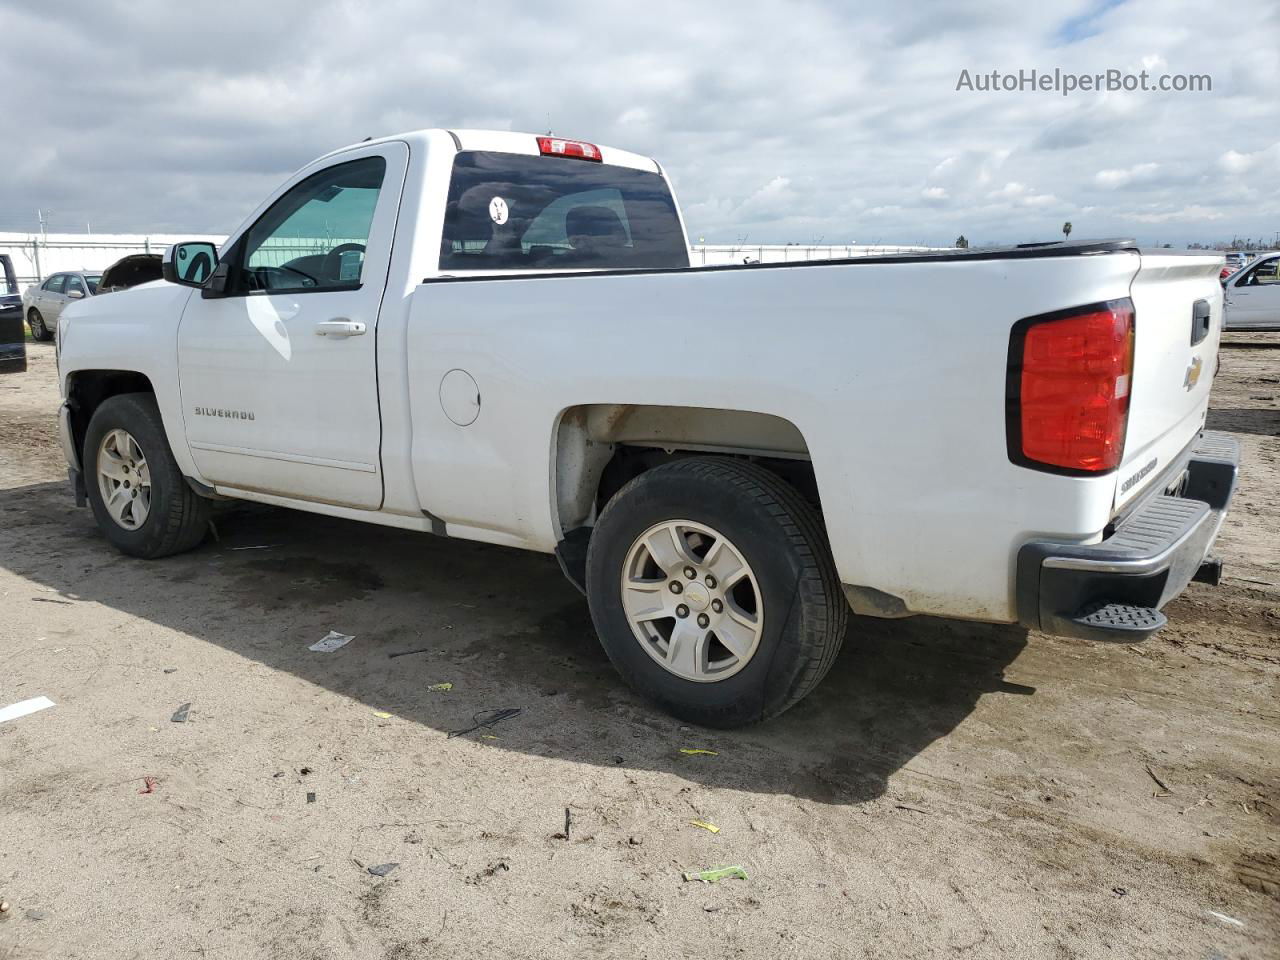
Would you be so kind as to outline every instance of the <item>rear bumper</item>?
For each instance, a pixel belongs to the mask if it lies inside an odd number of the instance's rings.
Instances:
[[[1190,448],[1184,471],[1179,471],[1172,491],[1168,488],[1149,498],[1119,523],[1111,534],[1099,543],[1086,545],[1033,541],[1020,548],[1017,566],[1017,605],[1020,624],[1051,634],[1089,639],[1128,640],[1144,639],[1166,622],[1159,609],[1179,594],[1205,568],[1204,578],[1216,581],[1217,566],[1204,564],[1222,523],[1235,488],[1239,456],[1238,443],[1227,434],[1203,433]]]

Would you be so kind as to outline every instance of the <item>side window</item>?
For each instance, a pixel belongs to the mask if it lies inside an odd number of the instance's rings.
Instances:
[[[65,279],[66,283],[65,292],[70,295],[73,291],[79,291],[82,296],[87,295],[84,284],[79,276],[73,275],[67,275]]]
[[[1273,258],[1261,264],[1253,273],[1253,283],[1260,285],[1271,285],[1280,282],[1278,274],[1280,270],[1280,258]]]
[[[239,292],[297,292],[354,289],[360,286],[366,244],[387,165],[383,157],[368,157],[327,168],[298,183],[270,207],[237,244],[241,249],[240,262],[235,288]]]
[[[47,280],[43,288],[48,291],[56,293],[63,293],[66,279],[66,275],[62,274],[58,274]]]

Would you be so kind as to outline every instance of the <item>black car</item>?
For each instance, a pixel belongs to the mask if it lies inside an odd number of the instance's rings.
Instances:
[[[0,373],[21,372],[27,369],[25,334],[22,311],[22,302],[11,260],[8,255],[0,254]]]

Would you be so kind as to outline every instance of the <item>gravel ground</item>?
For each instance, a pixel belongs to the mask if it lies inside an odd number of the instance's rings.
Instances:
[[[155,958],[680,957],[1280,957],[1280,556],[1280,335],[1240,338],[1224,351],[1210,426],[1234,432],[1243,443],[1242,485],[1218,546],[1229,578],[1217,589],[1195,584],[1169,608],[1171,628],[1140,646],[1056,640],[1019,629],[934,620],[855,620],[840,660],[817,693],[778,721],[732,734],[690,729],[654,712],[620,685],[593,636],[585,604],[546,557],[253,506],[232,506],[217,515],[218,539],[187,555],[149,563],[117,556],[68,494],[54,423],[56,389],[52,350],[33,343],[30,372],[0,378],[0,706],[46,694],[57,706],[0,726],[0,958]],[[684,884],[682,870],[736,864],[750,878]],[[480,711],[511,707],[520,715],[453,739]],[[332,628],[356,639],[331,655],[306,649]],[[182,703],[192,704],[185,724],[170,719]],[[383,878],[369,866],[399,864]]]

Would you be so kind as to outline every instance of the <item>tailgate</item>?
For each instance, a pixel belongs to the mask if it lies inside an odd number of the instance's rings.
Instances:
[[[1135,311],[1134,367],[1123,461],[1116,475],[1115,510],[1119,510],[1155,482],[1203,428],[1212,381],[1216,372],[1223,305],[1222,289],[1217,277],[1221,268],[1220,255],[1142,251],[1140,267],[1130,289]]]

